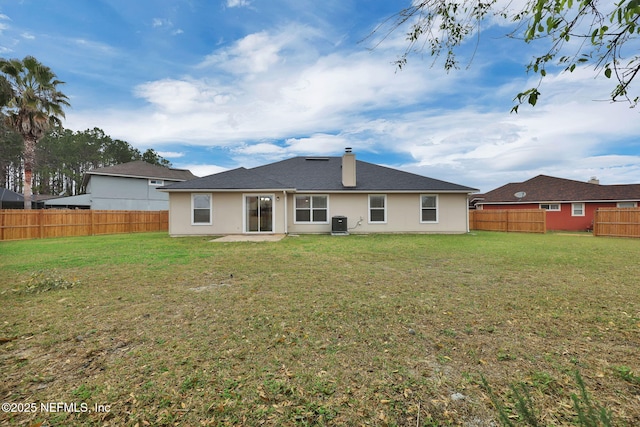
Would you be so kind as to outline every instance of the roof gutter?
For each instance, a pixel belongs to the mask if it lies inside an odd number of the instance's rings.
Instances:
[[[248,193],[271,192],[279,192],[288,191],[295,192],[295,189],[285,189],[279,188],[275,189],[265,188],[248,188],[226,189],[197,189],[193,188],[189,189],[172,189],[165,187],[158,187],[156,190],[169,193],[173,192],[178,193],[232,193],[239,192]]]
[[[503,205],[507,204],[512,205],[535,204],[558,203],[562,204],[563,203],[605,203],[628,202],[633,202],[640,201],[640,197],[633,199],[618,199],[596,200],[541,200],[521,201],[517,202],[499,201],[488,202],[484,201],[479,202],[476,204],[491,205]]]
[[[89,171],[84,173],[87,175],[105,176],[116,177],[132,178],[149,179],[160,179],[164,180],[181,182],[188,181],[184,178],[166,177],[159,176],[141,175],[124,174],[112,173],[107,173],[93,172]]]

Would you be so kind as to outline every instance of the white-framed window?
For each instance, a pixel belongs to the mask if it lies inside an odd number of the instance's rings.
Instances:
[[[295,195],[295,206],[294,223],[321,223],[325,224],[329,222],[328,213],[328,195]]]
[[[583,203],[572,203],[572,216],[585,216],[585,204]]]
[[[543,203],[539,205],[540,210],[541,209],[544,209],[548,211],[560,211],[561,209],[560,204],[556,203]]]
[[[434,223],[438,222],[438,199],[437,195],[420,195],[420,223]]]
[[[164,181],[159,179],[149,179],[148,182],[149,185],[152,186],[162,186],[164,185]]]
[[[373,195],[369,195],[369,210],[369,223],[386,223],[387,213],[386,215],[387,201],[387,196],[383,194],[377,194]]]
[[[212,225],[212,194],[197,193],[192,195],[192,225]]]
[[[637,206],[637,202],[618,202],[617,204],[617,208],[636,208]]]

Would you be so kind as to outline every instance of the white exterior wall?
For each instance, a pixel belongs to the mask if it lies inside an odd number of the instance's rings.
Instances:
[[[288,205],[290,210],[288,228],[290,233],[331,233],[331,218],[337,215],[347,217],[347,225],[349,233],[464,233],[468,231],[467,200],[467,194],[438,194],[438,221],[434,223],[421,223],[421,194],[431,195],[435,193],[415,193],[409,194],[387,193],[359,193],[357,194],[328,194],[329,213],[328,218],[328,224],[312,224],[294,223],[295,216],[293,194]],[[370,194],[386,194],[386,223],[369,223],[368,201]]]
[[[308,224],[295,222],[295,194],[286,194],[281,191],[266,191],[258,193],[245,192],[241,193],[201,193],[212,194],[212,225],[192,225],[191,193],[171,192],[169,198],[169,235],[174,236],[244,234],[244,223],[244,196],[252,194],[268,194],[274,196],[274,233],[279,234],[331,233],[332,216],[346,216],[349,233],[445,233],[450,234],[468,232],[468,213],[467,194],[438,194],[438,221],[434,223],[421,223],[421,194],[434,195],[434,193],[414,193],[410,194],[388,193],[369,193],[373,194],[386,194],[387,200],[386,223],[370,223],[368,219],[368,193],[340,193],[328,194],[328,220],[326,224]]]
[[[258,193],[253,192],[237,193],[211,193],[202,191],[201,194],[212,194],[212,225],[192,224],[192,193],[169,193],[169,235],[174,236],[243,234],[245,229],[244,224],[244,195],[274,195],[273,206],[273,214],[275,218],[274,229],[275,234],[285,234],[284,214],[285,210],[284,192],[267,191]]]

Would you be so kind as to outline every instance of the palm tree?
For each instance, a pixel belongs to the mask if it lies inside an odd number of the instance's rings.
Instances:
[[[35,151],[37,143],[51,127],[61,125],[60,118],[64,118],[63,106],[69,106],[68,97],[58,90],[57,86],[65,83],[58,80],[50,68],[45,66],[32,56],[27,56],[21,61],[17,59],[0,59],[0,72],[4,73],[4,78],[11,86],[10,91],[5,88],[0,91],[5,94],[9,91],[9,99],[0,105],[6,113],[6,120],[9,126],[22,137],[24,144],[23,150],[24,172],[24,209],[31,209],[32,189],[32,172],[35,161]]]
[[[9,81],[2,75],[0,75],[0,108],[5,107],[13,96],[13,90],[11,85]]]

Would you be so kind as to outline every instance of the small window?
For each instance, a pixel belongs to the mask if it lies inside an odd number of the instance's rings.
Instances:
[[[212,196],[209,194],[192,194],[192,224],[197,225],[208,225],[212,224],[211,214],[212,208]]]
[[[321,196],[299,195],[295,197],[295,222],[320,223],[328,223],[328,197],[323,195]]]
[[[429,223],[438,222],[437,195],[421,195],[421,218],[420,222],[425,223]]]
[[[617,204],[617,208],[636,208],[637,206],[637,202],[618,202]]]
[[[572,216],[585,216],[585,210],[584,203],[572,203]]]
[[[148,183],[149,183],[150,186],[162,186],[164,185],[164,181],[163,180],[155,179],[149,179]]]
[[[561,211],[560,204],[555,203],[551,204],[547,203],[549,204],[540,204],[540,209],[544,209],[548,211]]]
[[[369,222],[374,223],[386,223],[386,195],[369,195]]]

